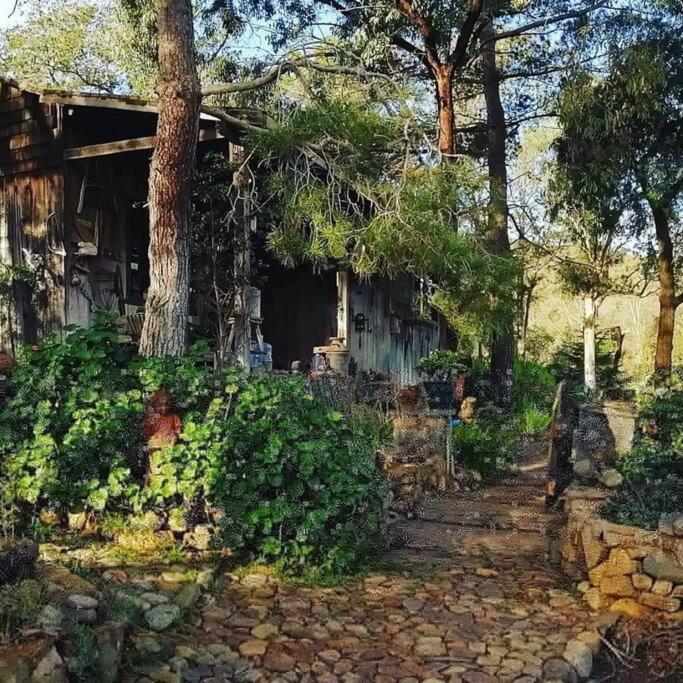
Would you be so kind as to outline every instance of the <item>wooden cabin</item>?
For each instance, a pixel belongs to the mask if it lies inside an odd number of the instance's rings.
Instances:
[[[60,333],[68,325],[88,326],[97,308],[106,308],[127,316],[142,308],[148,284],[148,169],[155,142],[157,109],[153,101],[134,97],[24,88],[12,80],[0,79],[0,261],[3,267],[0,285],[14,277],[14,284],[0,298],[0,346],[13,351],[19,343],[32,343],[48,333]],[[260,332],[273,348],[273,367],[288,370],[294,360],[311,360],[314,347],[328,348],[346,368],[392,370],[410,376],[417,361],[438,346],[442,331],[438,320],[412,315],[416,283],[409,279],[359,281],[345,272],[314,273],[306,267],[288,270],[272,262],[267,269],[266,283],[260,294]],[[232,156],[239,144],[239,131],[220,123],[212,116],[201,114],[198,159],[210,149]]]

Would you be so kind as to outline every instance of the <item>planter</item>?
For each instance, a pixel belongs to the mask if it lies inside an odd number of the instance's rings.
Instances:
[[[454,390],[453,382],[450,380],[441,381],[433,380],[431,381],[423,381],[422,384],[425,401],[429,409],[446,411],[452,409]]]

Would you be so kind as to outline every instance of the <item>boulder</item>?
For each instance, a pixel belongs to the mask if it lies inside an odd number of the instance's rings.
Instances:
[[[574,668],[581,678],[588,678],[591,673],[593,665],[593,655],[591,647],[581,640],[573,639],[567,643],[563,656]]]
[[[602,472],[599,478],[600,483],[604,486],[608,488],[616,488],[620,486],[623,482],[623,475],[615,469],[611,468]]]
[[[177,605],[171,604],[159,604],[146,611],[144,614],[145,621],[152,630],[159,631],[163,631],[169,627],[179,618],[181,611]]]
[[[643,571],[656,579],[663,579],[671,581],[675,583],[683,583],[683,567],[679,564],[670,556],[660,550],[656,550],[643,559]]]
[[[578,674],[573,665],[563,658],[554,657],[547,660],[543,665],[543,675],[546,680],[557,680],[566,683],[578,683],[579,679]]]
[[[31,676],[31,683],[68,683],[68,678],[65,664],[54,645],[39,661]]]

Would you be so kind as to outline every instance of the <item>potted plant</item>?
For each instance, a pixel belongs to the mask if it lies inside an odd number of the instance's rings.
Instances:
[[[433,410],[449,410],[452,406],[454,398],[454,391],[458,377],[463,375],[467,368],[456,351],[438,349],[421,359],[416,368],[422,377],[422,384],[424,396],[428,407]]]

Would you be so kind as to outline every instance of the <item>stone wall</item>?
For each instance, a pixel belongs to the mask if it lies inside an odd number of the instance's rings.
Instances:
[[[683,518],[673,522],[665,529],[653,533],[636,527],[614,524],[601,518],[597,512],[609,493],[598,489],[569,488],[565,496],[566,524],[562,540],[561,555],[563,569],[577,584],[578,589],[592,609],[608,608],[635,616],[645,615],[649,610],[683,613]]]

